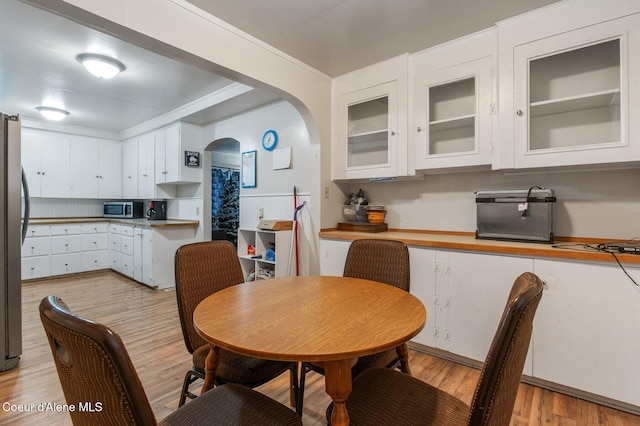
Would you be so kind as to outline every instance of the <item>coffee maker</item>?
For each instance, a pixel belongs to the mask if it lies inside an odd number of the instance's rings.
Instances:
[[[147,203],[147,207],[146,216],[148,220],[166,220],[167,217],[166,212],[167,207],[166,205],[166,201],[160,200],[149,200]]]

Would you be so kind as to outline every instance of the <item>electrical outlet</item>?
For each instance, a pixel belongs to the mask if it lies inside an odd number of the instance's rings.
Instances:
[[[259,208],[259,212],[258,219],[261,220],[264,218],[264,210],[263,208]]]
[[[198,205],[196,208],[195,214],[196,212],[196,216],[199,216],[200,214],[200,209]]]
[[[324,188],[324,198],[329,198],[329,188],[330,187],[326,186]]]

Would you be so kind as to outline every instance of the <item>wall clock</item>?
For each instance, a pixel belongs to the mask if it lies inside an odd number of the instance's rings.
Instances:
[[[265,150],[270,151],[271,151],[276,147],[278,139],[278,136],[275,130],[267,130],[264,134],[262,138],[262,145]]]

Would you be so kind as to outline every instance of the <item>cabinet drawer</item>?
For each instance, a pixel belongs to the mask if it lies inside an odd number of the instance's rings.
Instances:
[[[103,223],[90,223],[81,225],[81,234],[100,234],[105,233],[105,234],[109,232],[109,224],[105,222]]]
[[[86,252],[82,253],[82,271],[89,271],[102,269],[106,269],[110,267],[109,260],[109,254],[107,250],[98,251]]]
[[[114,234],[110,234],[109,237],[109,249],[112,250],[119,252],[121,251],[121,244],[122,236],[120,235]]]
[[[133,277],[133,257],[129,255],[123,254],[122,255],[121,270],[120,272],[130,277]]]
[[[128,237],[123,235],[121,241],[121,252],[126,255],[133,256],[133,247],[134,241],[132,237]]]
[[[49,276],[51,271],[50,258],[49,256],[36,256],[22,259],[21,272],[22,270],[22,280],[39,278]]]
[[[73,253],[71,254],[67,254],[51,255],[51,275],[59,275],[64,274],[77,273],[81,271],[81,253]]]
[[[107,250],[109,246],[108,239],[108,234],[88,234],[81,236],[81,243],[82,251]]]
[[[46,225],[29,225],[27,231],[26,238],[33,237],[49,236],[50,234],[50,226]]]
[[[74,235],[70,236],[56,236],[51,238],[51,255],[56,254],[71,253],[80,252],[82,247],[81,239],[80,235]]]
[[[64,225],[51,225],[51,236],[73,235],[77,235],[81,233],[81,224],[68,224]]]
[[[27,238],[24,243],[22,247],[22,257],[49,255],[50,253],[50,241],[49,237],[36,237],[34,238]]]
[[[112,234],[116,234],[118,235],[122,233],[122,225],[113,223],[112,222],[109,226],[109,232]]]
[[[121,272],[122,266],[122,254],[118,252],[113,251],[109,251],[109,267],[114,270],[120,272]]]
[[[124,236],[132,237],[134,234],[134,227],[132,226],[128,226],[124,225],[122,226],[121,227],[121,234]]]

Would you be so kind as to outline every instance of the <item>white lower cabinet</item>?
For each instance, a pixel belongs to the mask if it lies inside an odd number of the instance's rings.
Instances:
[[[345,263],[350,243],[340,240],[320,239],[320,271],[321,275],[336,276],[341,276],[343,275]]]
[[[134,225],[129,225],[112,223],[109,229],[110,249],[109,256],[111,268],[129,277],[133,278],[133,265]]]
[[[419,343],[454,353],[481,362],[485,359],[503,311],[508,295],[516,277],[521,273],[533,270],[533,263],[531,259],[416,248],[411,247],[410,253],[411,276],[422,278],[412,280],[411,292],[423,302],[427,309],[427,323],[421,333],[412,340]],[[525,369],[525,374],[531,374],[530,356]]]
[[[69,225],[52,225],[50,229],[51,271],[51,275],[61,275],[81,272],[82,263],[81,248],[82,250],[81,224],[71,224]]]
[[[149,228],[136,227],[134,231],[133,254],[133,278],[137,281],[147,285],[153,285],[152,249],[153,237],[153,231]]]
[[[28,227],[26,238],[22,246],[22,250],[21,275],[22,279],[32,279],[45,277],[51,275],[50,250],[50,225],[33,225]]]
[[[109,253],[111,268],[143,284],[160,289],[175,287],[174,268],[174,261],[175,253],[180,246],[195,242],[195,227],[175,227],[167,226],[153,227],[112,223],[110,227],[110,248]]]
[[[618,265],[607,265],[536,259],[534,271],[547,284],[534,323],[533,351],[534,367],[532,376],[634,405],[640,406],[640,370],[638,366],[638,354],[640,350],[640,331],[638,320],[640,301],[640,287],[634,285]],[[640,269],[624,267],[636,282],[640,283]]]
[[[46,277],[51,275],[51,270],[50,255],[45,256],[23,257],[22,262],[22,280],[41,278]]]
[[[109,268],[108,253],[108,226],[106,222],[91,222],[80,224],[32,225],[28,228],[27,237],[22,248],[22,279],[31,279],[103,269]]]
[[[524,272],[535,272],[546,284],[534,322],[534,330],[524,371],[525,375],[572,389],[583,397],[586,393],[640,407],[640,373],[637,367],[637,355],[640,351],[640,329],[638,325],[638,307],[640,303],[640,288],[629,279],[619,265],[497,255],[414,247],[409,247],[410,256],[411,292],[423,302],[427,310],[426,327],[411,341],[477,361],[483,361],[496,330],[510,290],[517,276]],[[350,242],[324,239],[320,244],[320,266],[322,275],[341,275]],[[640,284],[640,268],[626,266],[626,271]]]

